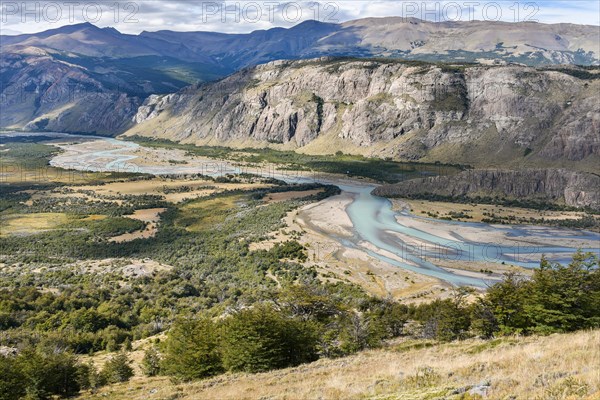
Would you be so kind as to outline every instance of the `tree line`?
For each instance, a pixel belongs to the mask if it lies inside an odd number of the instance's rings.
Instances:
[[[153,375],[161,373],[183,380],[200,379],[228,371],[259,372],[298,365],[324,357],[337,357],[380,346],[388,339],[404,335],[447,341],[478,337],[489,339],[497,336],[513,334],[550,334],[600,327],[600,272],[597,256],[578,252],[567,266],[543,260],[531,279],[509,272],[502,281],[490,287],[485,295],[470,299],[472,291],[467,288],[459,288],[451,298],[418,305],[405,305],[394,301],[375,298],[362,298],[353,309],[335,301],[319,288],[295,285],[283,291],[277,299],[214,318],[204,316],[176,320],[167,339],[161,346],[149,350],[145,359],[145,369]],[[408,327],[408,321],[415,322],[414,326]]]

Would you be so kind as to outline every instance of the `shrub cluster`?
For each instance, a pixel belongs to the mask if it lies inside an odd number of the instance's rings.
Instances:
[[[41,400],[59,397],[69,397],[78,394],[80,390],[91,389],[96,389],[104,385],[128,381],[134,374],[128,356],[124,353],[118,353],[107,361],[101,371],[97,370],[93,364],[86,364],[78,362],[76,356],[70,352],[55,347],[39,345],[26,347],[13,354],[6,354],[0,355],[0,399],[7,400],[26,398],[33,400]]]
[[[155,375],[159,372],[183,380],[198,379],[216,375],[226,371],[237,372],[260,372],[293,366],[317,360],[320,356],[340,356],[368,348],[380,346],[383,340],[399,335],[402,331],[407,308],[397,303],[374,299],[362,303],[359,310],[350,310],[321,288],[313,286],[294,286],[283,291],[275,301],[251,306],[217,318],[211,318],[206,315],[200,317],[179,319],[169,331],[168,338],[161,347],[162,357],[158,356],[154,347],[145,354],[147,375]]]
[[[283,291],[273,303],[256,305],[217,319],[205,317],[177,321],[171,330],[163,350],[164,358],[157,368],[162,373],[184,380],[198,379],[216,375],[226,371],[258,372],[298,365],[322,357],[332,357],[350,354],[363,349],[378,347],[387,339],[407,334],[443,341],[457,340],[475,336],[490,338],[497,335],[565,332],[600,327],[600,270],[595,256],[578,252],[569,265],[553,264],[544,259],[530,280],[509,272],[503,281],[492,286],[486,295],[478,297],[475,302],[469,300],[472,290],[465,288],[458,289],[452,298],[416,305],[406,306],[396,302],[373,298],[360,301],[353,310],[334,301],[317,287],[293,286]],[[407,333],[406,321],[414,321],[412,331]]]
[[[147,376],[168,375],[181,382],[214,376],[228,371],[253,373],[294,366],[324,357],[337,357],[380,346],[388,339],[403,335],[448,341],[477,336],[487,338],[509,334],[545,334],[600,327],[600,272],[597,256],[577,252],[569,265],[554,264],[544,259],[529,280],[510,272],[483,296],[471,296],[472,290],[465,288],[458,289],[452,298],[408,306],[394,301],[365,296],[352,285],[295,282],[286,286],[270,298],[233,309],[193,312],[179,318],[173,323],[166,340],[158,346],[148,349],[142,363],[142,369]],[[60,346],[60,342],[47,339],[0,356],[0,398],[14,399],[26,396],[33,399],[70,396],[82,389],[94,389],[102,385],[126,381],[133,375],[126,353],[117,353],[98,373],[93,365],[79,363],[74,355]],[[94,316],[79,315],[82,328],[97,320]]]
[[[515,273],[507,273],[502,281],[490,287],[485,295],[480,297],[474,302],[467,302],[468,289],[459,290],[453,299],[440,300],[410,308],[410,318],[421,322],[422,336],[442,340],[452,340],[477,335],[487,338],[507,334],[541,334],[558,333],[600,327],[600,271],[597,257],[590,253],[577,252],[568,266],[543,260],[530,279]]]

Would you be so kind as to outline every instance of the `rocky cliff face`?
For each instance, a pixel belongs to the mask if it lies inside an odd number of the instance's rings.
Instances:
[[[278,61],[242,71],[216,83],[185,89],[175,94],[149,97],[134,118],[136,125],[128,133],[202,144],[274,146],[319,153],[347,152],[409,160],[455,162],[481,166],[529,165],[542,166],[558,165],[587,170],[596,168],[600,155],[600,78],[596,70],[545,70],[519,66],[440,66],[415,62],[316,59],[304,61]]]
[[[391,185],[385,185],[375,189],[374,194],[385,197],[401,197],[432,194],[448,197],[464,197],[487,196],[514,199],[535,199],[546,202],[559,203],[576,207],[588,207],[596,210],[600,209],[600,176],[588,173],[573,172],[562,169],[548,169],[542,170],[526,169],[519,171],[491,170],[476,170],[466,171],[454,176],[432,177],[407,181]]]

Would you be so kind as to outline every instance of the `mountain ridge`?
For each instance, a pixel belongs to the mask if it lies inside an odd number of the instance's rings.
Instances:
[[[511,59],[512,50],[518,50],[518,54],[529,52],[530,60],[522,56],[520,62],[535,64],[576,63],[587,60],[573,56],[581,50],[590,64],[599,64],[600,50],[597,45],[597,37],[600,27],[589,25],[563,24],[544,24],[525,22],[516,23],[480,21],[460,22],[431,22],[412,18],[388,17],[358,19],[341,23],[328,23],[311,20],[302,22],[289,28],[274,28],[238,34],[204,31],[181,32],[164,30],[154,32],[144,31],[136,35],[121,33],[114,28],[100,28],[88,22],[61,27],[34,34],[12,35],[0,35],[1,47],[8,47],[20,44],[35,45],[56,50],[72,51],[59,42],[45,43],[44,39],[59,35],[70,35],[91,30],[98,34],[108,34],[141,49],[147,49],[147,38],[163,39],[167,34],[173,42],[187,46],[186,39],[198,36],[217,38],[217,43],[206,43],[201,49],[213,57],[220,55],[222,41],[226,40],[225,52],[232,50],[239,52],[246,49],[239,46],[238,39],[251,40],[257,37],[269,39],[273,35],[282,35],[293,40],[296,33],[310,36],[308,52],[322,56],[334,46],[343,45],[340,51],[347,52],[361,51],[366,56],[390,56],[419,57],[424,55],[440,57],[439,61],[456,61],[451,54],[444,58],[442,52],[466,50],[475,53],[470,56],[475,58],[479,52],[482,58],[517,61],[518,57]],[[289,58],[303,58],[302,49],[286,54]],[[236,67],[255,65],[251,59]],[[278,58],[268,59],[268,52],[261,55],[265,62]],[[468,34],[474,43],[470,43],[463,38]],[[505,54],[498,52],[494,54],[488,53],[503,49]],[[131,54],[117,54],[118,57],[127,57]],[[259,53],[264,49],[252,49]],[[267,49],[272,44],[266,43]],[[159,53],[163,50],[154,48]]]
[[[318,154],[344,152],[397,160],[470,164],[476,167],[554,167],[593,171],[600,159],[600,114],[596,106],[600,100],[600,71],[587,72],[586,79],[576,77],[578,70],[543,69],[520,66],[443,65],[401,61],[321,58],[312,60],[278,61],[243,70],[218,82],[187,88],[175,94],[152,96],[139,108],[134,125],[126,134],[162,138],[200,145],[225,145],[235,147],[269,147]]]
[[[130,128],[138,106],[151,95],[164,95],[177,92],[189,85],[218,80],[242,69],[278,60],[313,59],[325,56],[341,57],[397,59],[431,62],[494,64],[522,63],[535,65],[576,64],[598,64],[600,51],[596,46],[600,27],[586,25],[489,22],[446,22],[438,23],[395,17],[379,19],[363,19],[334,24],[308,20],[290,28],[275,28],[243,34],[230,34],[214,32],[177,32],[171,31],[143,32],[137,35],[122,34],[113,28],[101,28],[89,23],[70,25],[36,34],[0,36],[0,94],[3,110],[0,120],[0,127],[7,129],[53,130],[116,135]],[[127,105],[118,110],[113,104]]]

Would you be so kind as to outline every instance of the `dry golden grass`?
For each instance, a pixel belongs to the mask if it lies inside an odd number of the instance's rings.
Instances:
[[[101,185],[78,186],[70,187],[70,189],[77,191],[93,192],[96,197],[122,195],[160,195],[168,202],[178,203],[186,199],[191,199],[205,197],[215,193],[219,193],[228,190],[248,190],[269,187],[270,185],[265,184],[243,183],[216,183],[211,181],[201,180],[173,179],[153,178],[153,179],[137,181],[112,182]],[[188,191],[178,192],[175,190],[184,186],[191,189]],[[165,193],[165,188],[174,191],[169,193]]]
[[[34,213],[30,214],[15,214],[3,216],[0,217],[0,236],[11,235],[29,235],[49,230],[56,229],[62,225],[66,224],[69,220],[69,216],[63,213]]]
[[[413,214],[418,216],[422,216],[428,212],[435,213],[439,213],[440,217],[448,216],[451,211],[456,213],[463,212],[473,218],[471,219],[462,219],[463,221],[474,222],[481,222],[484,218],[490,218],[483,213],[494,214],[501,218],[507,218],[510,216],[527,219],[532,218],[538,219],[542,218],[556,220],[561,220],[578,219],[585,215],[585,212],[556,211],[542,211],[524,208],[482,204],[466,204],[420,200],[403,200],[393,202],[396,209],[404,208],[400,203],[405,202],[409,204]]]
[[[272,193],[268,194],[264,199],[268,204],[291,200],[298,199],[314,195],[323,192],[323,189],[316,189],[312,190],[300,191],[295,191]]]
[[[127,383],[104,388],[97,394],[85,394],[81,398],[98,399],[232,399],[422,399],[481,399],[475,392],[469,393],[473,388],[486,394],[486,399],[556,400],[561,399],[600,399],[600,330],[542,337],[506,338],[491,341],[473,340],[444,344],[419,341],[400,342],[381,350],[366,351],[353,356],[332,360],[323,360],[293,368],[259,374],[228,374],[199,382],[175,384],[165,377],[147,378],[137,376]]]
[[[151,209],[140,209],[135,211],[132,215],[126,217],[147,223],[147,225],[144,229],[124,234],[112,238],[108,241],[120,243],[128,242],[137,239],[147,239],[155,236],[158,231],[158,223],[160,220],[160,214],[166,211],[166,208],[155,208]]]
[[[78,185],[96,181],[101,181],[108,182],[116,179],[110,177],[111,173],[101,172],[88,172],[64,169],[42,164],[38,165],[33,162],[30,164],[21,160],[2,156],[0,159],[0,183],[7,184],[38,184],[57,183],[69,185],[75,184]]]
[[[185,205],[181,210],[183,217],[177,220],[176,225],[185,220],[185,229],[191,232],[203,232],[224,221],[228,211],[236,207],[236,203],[242,200],[243,196],[239,195],[231,195],[233,196],[204,199],[200,199]]]

